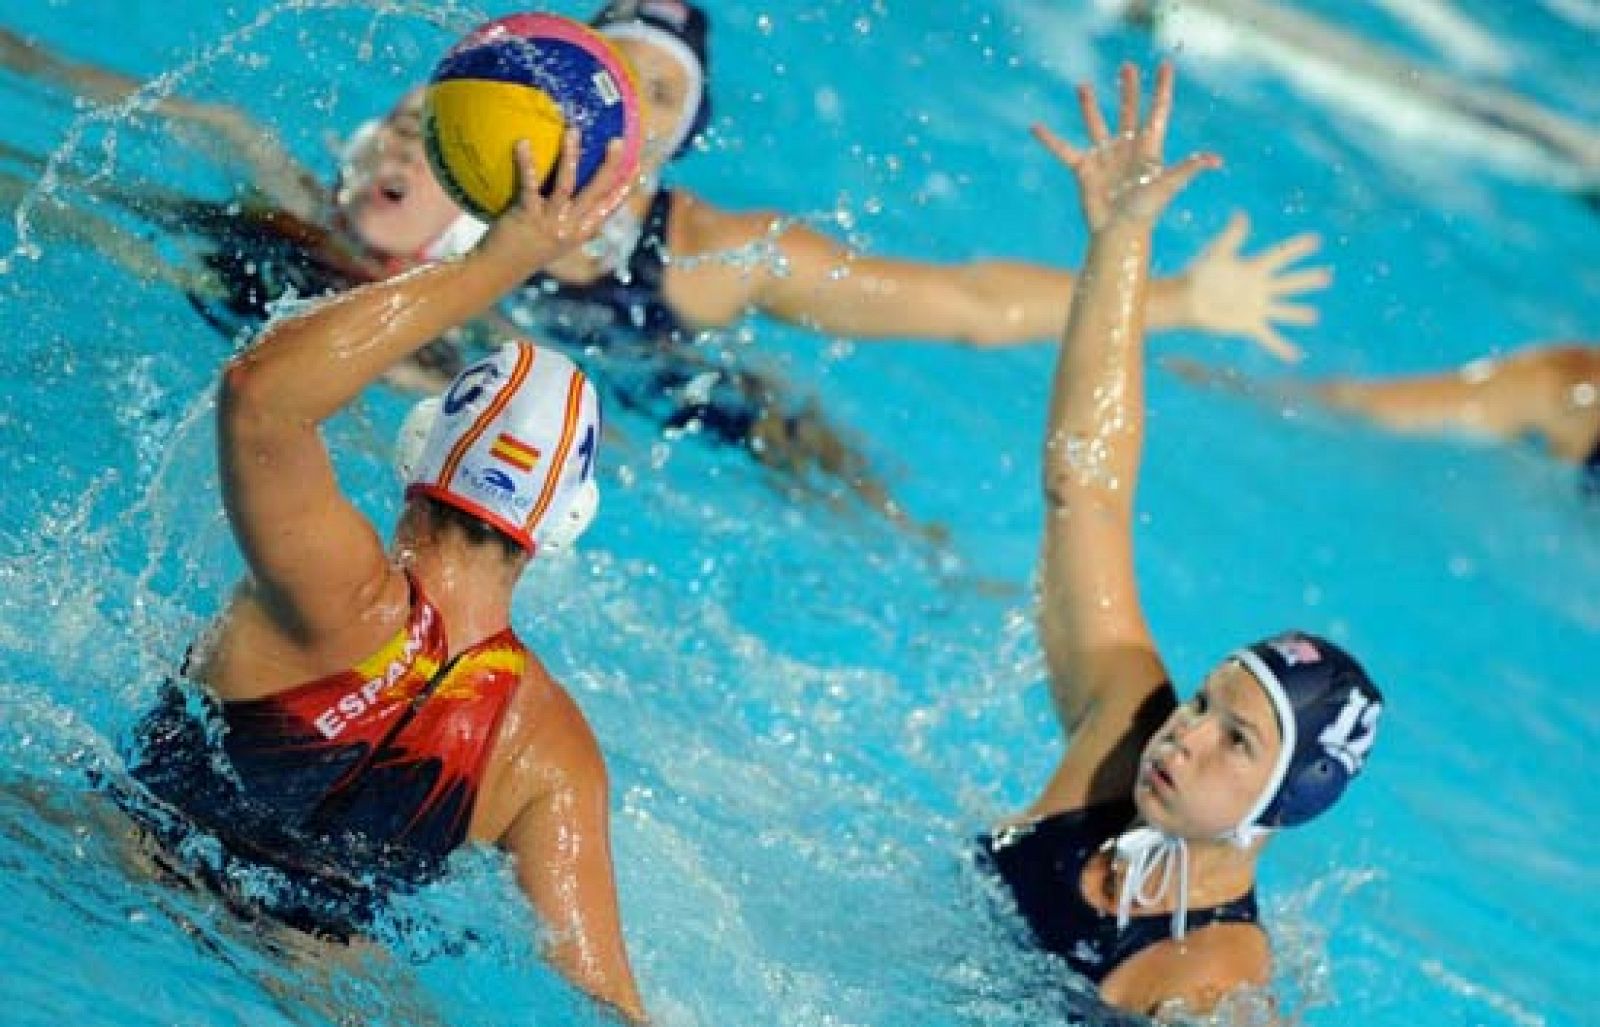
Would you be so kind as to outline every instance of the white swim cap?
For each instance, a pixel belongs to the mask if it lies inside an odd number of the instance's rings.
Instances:
[[[420,401],[402,425],[396,447],[396,465],[407,485],[406,497],[425,495],[470,513],[511,537],[530,552],[557,549],[575,542],[592,520],[599,503],[593,475],[600,434],[600,410],[595,388],[565,355],[527,343],[511,343],[459,373],[443,396]]]
[[[419,259],[429,262],[450,259],[467,254],[488,232],[488,224],[466,213],[461,213],[437,236],[420,250]]]

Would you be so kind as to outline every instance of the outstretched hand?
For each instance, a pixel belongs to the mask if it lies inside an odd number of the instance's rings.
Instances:
[[[1318,308],[1297,300],[1307,293],[1324,289],[1332,282],[1332,270],[1325,266],[1296,268],[1291,265],[1318,252],[1321,242],[1314,233],[1303,233],[1277,243],[1254,258],[1242,256],[1240,251],[1249,231],[1248,217],[1236,211],[1223,231],[1200,253],[1182,275],[1191,325],[1215,333],[1247,337],[1276,358],[1289,362],[1299,361],[1303,352],[1279,333],[1275,325],[1311,326],[1318,322]]]
[[[1092,233],[1119,224],[1150,224],[1156,220],[1175,196],[1201,171],[1221,167],[1220,157],[1210,153],[1197,153],[1170,167],[1163,165],[1162,151],[1171,110],[1174,74],[1170,62],[1163,62],[1158,68],[1148,120],[1139,123],[1139,77],[1132,63],[1124,63],[1119,72],[1120,102],[1116,135],[1112,135],[1102,115],[1092,85],[1079,85],[1077,95],[1091,146],[1084,150],[1076,149],[1041,124],[1033,127],[1034,135],[1077,177],[1085,219]]]
[[[581,140],[576,130],[568,130],[563,141],[555,183],[547,195],[541,192],[540,178],[527,140],[517,142],[514,152],[518,177],[517,199],[495,222],[478,248],[485,253],[524,268],[530,274],[592,238],[632,190],[633,181],[621,156],[623,148],[619,140],[611,143],[597,172],[581,191],[576,188]]]

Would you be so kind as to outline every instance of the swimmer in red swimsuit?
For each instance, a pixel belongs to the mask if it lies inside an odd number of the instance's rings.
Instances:
[[[530,188],[468,255],[337,296],[271,326],[223,372],[218,403],[221,479],[228,518],[251,571],[163,704],[144,724],[133,772],[159,800],[151,817],[217,836],[229,856],[278,871],[294,893],[262,910],[292,924],[335,936],[357,934],[387,891],[439,871],[446,853],[467,841],[496,844],[512,854],[518,880],[548,931],[547,956],[573,983],[634,1020],[644,1015],[623,942],[609,848],[607,783],[602,755],[582,712],[508,625],[512,592],[533,556],[573,541],[596,511],[593,465],[600,421],[595,389],[565,356],[514,342],[459,374],[445,396],[425,402],[408,421],[402,447],[407,500],[390,549],[340,489],[319,428],[388,369],[449,329],[485,311],[553,259],[590,237],[625,194],[625,178],[613,157],[587,189],[574,195],[577,143],[569,137],[557,185],[548,199]],[[538,181],[525,150],[518,154],[523,182]]]

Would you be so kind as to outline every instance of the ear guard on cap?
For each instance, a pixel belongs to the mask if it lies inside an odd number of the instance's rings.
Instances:
[[[408,484],[414,480],[431,431],[438,417],[443,398],[435,396],[422,399],[413,406],[402,423],[397,433],[393,459],[395,470],[402,481]]]
[[[598,488],[593,479],[583,481],[575,491],[566,510],[558,514],[549,514],[532,535],[540,552],[557,552],[571,547],[591,525],[598,511],[600,495]]]

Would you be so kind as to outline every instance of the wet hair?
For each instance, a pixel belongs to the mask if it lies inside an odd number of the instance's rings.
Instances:
[[[507,562],[525,557],[528,553],[519,543],[504,532],[463,510],[425,495],[415,495],[410,499],[411,504],[422,513],[430,527],[436,530],[454,530],[464,536],[469,543],[475,546],[492,545],[497,547]]]

